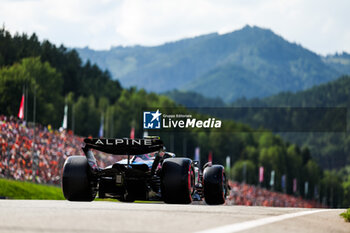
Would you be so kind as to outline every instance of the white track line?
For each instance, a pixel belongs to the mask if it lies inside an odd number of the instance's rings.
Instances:
[[[323,209],[319,210],[303,211],[300,212],[292,213],[281,215],[270,217],[254,220],[238,223],[233,224],[201,231],[197,232],[198,233],[230,233],[237,232],[253,228],[280,221],[288,219],[306,215],[317,213],[319,212],[330,211],[330,209]]]

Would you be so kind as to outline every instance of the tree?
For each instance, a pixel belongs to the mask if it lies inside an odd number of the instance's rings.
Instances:
[[[232,169],[233,176],[235,181],[242,182],[244,181],[244,177],[247,184],[257,184],[256,167],[256,166],[252,161],[248,160],[238,160],[234,165]]]
[[[75,130],[78,135],[87,136],[91,135],[95,137],[98,136],[98,132],[100,124],[100,113],[97,108],[94,96],[93,97],[92,95],[87,98],[82,96],[80,96],[74,106],[75,117],[76,127],[75,125],[76,130]]]
[[[343,205],[341,206],[345,207],[349,207],[350,205],[350,176],[349,176],[346,181],[342,183],[342,186],[344,190],[344,196]]]
[[[60,74],[46,62],[42,63],[39,57],[34,58],[28,58],[22,59],[20,63],[17,63],[9,67],[4,67],[0,69],[0,107],[2,114],[11,115],[16,115],[18,110],[20,99],[25,86],[28,90],[28,114],[29,120],[33,120],[33,104],[34,92],[36,97],[36,113],[37,121],[45,125],[51,123],[54,127],[58,127],[62,118],[63,110],[63,99],[61,95],[62,86],[63,82]]]
[[[290,145],[287,149],[286,157],[287,179],[287,192],[289,193],[293,193],[292,186],[293,188],[293,178],[297,179],[297,183],[300,185],[298,186],[303,185],[300,181],[302,168],[302,158],[300,154],[300,150],[298,146],[294,145]]]
[[[342,205],[344,194],[343,186],[342,185],[340,176],[338,175],[336,171],[332,171],[326,170],[323,177],[321,181],[321,188],[320,192],[321,198],[323,198],[326,202],[325,204],[332,207],[339,207]]]
[[[308,188],[309,190],[307,195],[303,197],[311,199],[313,196],[314,198],[314,190],[318,183],[319,183],[321,175],[321,171],[320,168],[316,162],[310,159],[305,166],[305,170],[303,178],[303,182],[308,182],[309,186]]]

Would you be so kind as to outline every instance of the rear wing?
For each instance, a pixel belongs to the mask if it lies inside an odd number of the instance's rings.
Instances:
[[[162,140],[158,138],[133,139],[121,139],[111,138],[107,139],[103,138],[84,138],[85,145],[85,149],[94,149],[103,152],[111,154],[120,155],[137,155],[150,153],[163,150],[164,145]]]

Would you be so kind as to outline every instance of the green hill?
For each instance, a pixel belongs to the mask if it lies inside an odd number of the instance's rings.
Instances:
[[[219,97],[228,102],[243,97],[249,98],[258,97],[264,97],[284,91],[296,91],[306,89],[318,84],[327,82],[334,79],[343,73],[347,73],[347,65],[335,65],[333,56],[322,57],[294,43],[290,43],[270,30],[257,27],[246,26],[242,29],[225,34],[214,33],[202,36],[186,39],[152,47],[137,46],[129,47],[114,47],[109,50],[101,51],[95,51],[88,48],[76,49],[84,60],[90,60],[97,63],[100,67],[110,70],[114,78],[119,80],[125,86],[135,86],[160,93],[176,89],[197,92],[207,97]]]

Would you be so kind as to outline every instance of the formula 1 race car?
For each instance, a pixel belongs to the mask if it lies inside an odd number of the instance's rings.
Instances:
[[[68,157],[63,167],[62,182],[62,189],[65,198],[70,201],[93,201],[98,193],[99,198],[114,198],[124,202],[132,202],[136,200],[162,200],[166,203],[188,204],[195,200],[200,200],[204,199],[207,204],[215,205],[224,204],[227,192],[227,182],[223,166],[219,165],[206,164],[202,170],[198,166],[198,161],[193,161],[188,158],[175,157],[175,154],[164,151],[164,146],[162,141],[157,137],[149,137],[142,139],[95,139],[85,138],[83,150],[86,156],[72,156]],[[96,160],[91,149],[93,149],[107,153],[117,155],[125,155],[127,158],[117,162],[110,166],[103,168],[98,167]]]

